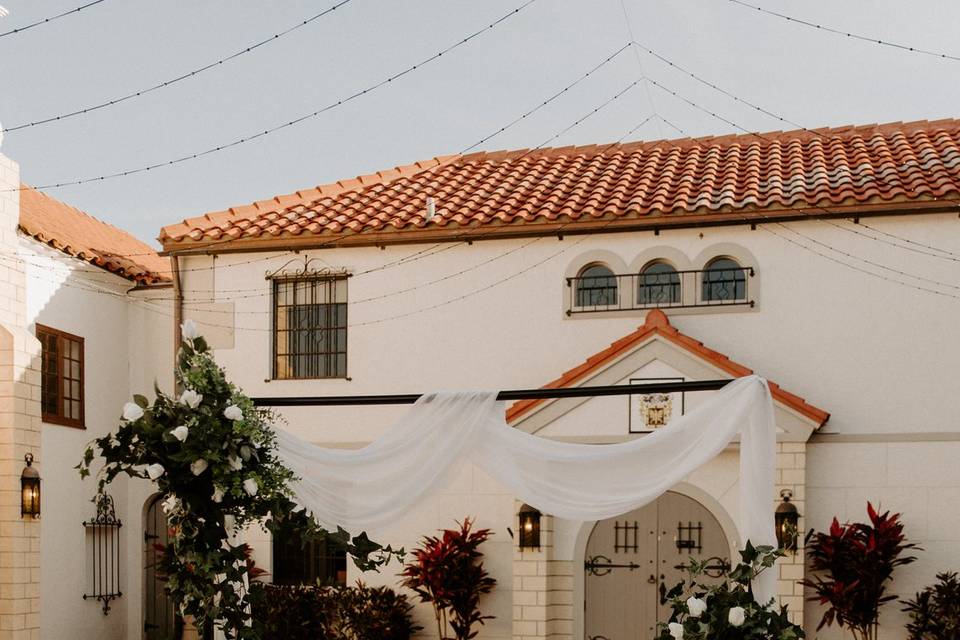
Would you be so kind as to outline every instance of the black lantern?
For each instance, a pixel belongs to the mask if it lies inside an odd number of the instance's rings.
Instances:
[[[27,453],[24,458],[27,466],[23,470],[21,476],[21,517],[27,517],[36,518],[40,516],[41,508],[40,510],[41,498],[40,488],[41,480],[38,471],[31,466],[35,458],[31,453]]]
[[[798,525],[800,515],[795,505],[789,501],[793,496],[792,490],[784,489],[780,493],[782,501],[777,507],[775,513],[775,519],[776,535],[779,547],[787,551],[797,551]]]
[[[520,549],[540,549],[540,542],[541,513],[528,505],[524,504],[519,511],[519,545]]]

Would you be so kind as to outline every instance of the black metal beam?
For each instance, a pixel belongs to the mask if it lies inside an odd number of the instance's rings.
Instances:
[[[509,401],[535,399],[568,398],[659,393],[686,392],[718,390],[730,383],[730,379],[696,381],[649,383],[641,384],[529,389],[500,391],[497,400]],[[279,407],[290,406],[332,406],[414,404],[423,394],[394,394],[390,395],[319,396],[283,397],[258,397],[252,398],[255,405]]]

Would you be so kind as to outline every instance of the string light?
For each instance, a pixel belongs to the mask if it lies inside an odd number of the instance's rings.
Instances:
[[[352,0],[341,0],[340,2],[294,25],[271,36],[248,46],[232,54],[144,89],[139,90],[86,107],[46,118],[5,128],[3,131],[7,133],[57,121],[61,121],[76,116],[86,114],[122,103],[170,86],[182,81],[196,76],[204,72],[256,50],[281,38],[331,13]]]
[[[349,326],[363,326],[369,324],[378,324],[389,320],[424,312],[447,305],[486,291],[503,282],[510,281],[523,273],[517,273],[503,280],[435,305],[396,316],[371,321]],[[47,280],[56,284],[64,286],[73,286],[80,289],[124,298],[133,302],[139,302],[140,300],[115,292],[78,286],[54,280]],[[598,107],[592,110],[588,114],[577,119],[574,124],[564,128],[561,133],[569,130],[606,106],[623,94],[625,90],[621,90],[618,94],[608,99]],[[618,140],[607,145],[600,153],[618,144],[656,116],[648,116],[633,127]],[[231,325],[224,325],[202,322],[202,324],[213,327],[235,330],[271,331],[273,329],[267,328],[239,327]],[[525,272],[554,257],[585,240],[589,236],[585,236],[579,240],[568,244],[566,248],[542,261],[524,270]],[[232,297],[231,301],[244,298],[263,297],[270,294],[260,291],[257,295]],[[541,147],[537,147],[528,150],[514,160],[519,160],[536,151]],[[382,267],[375,267],[359,273],[361,274],[377,271]],[[159,314],[169,317],[173,316],[156,309],[148,309]],[[208,313],[212,312],[233,313],[225,310],[203,310]],[[496,256],[477,266],[490,263],[502,256]],[[149,301],[168,301],[172,298],[161,298],[157,297]],[[0,255],[0,260],[16,260],[16,258]],[[23,271],[19,272],[42,280],[38,274],[27,274]],[[543,238],[537,238],[525,244],[527,246]],[[442,277],[438,281],[445,280],[456,276],[451,275],[448,277]],[[518,248],[510,249],[506,254],[514,253]],[[574,221],[572,221],[560,226],[561,230]],[[427,286],[435,283],[431,282],[416,288]],[[634,86],[636,81],[627,87]],[[550,138],[556,138],[558,134]],[[465,269],[468,271],[473,269]]]
[[[274,126],[208,149],[169,160],[109,174],[37,186],[36,189],[47,190],[108,180],[142,173],[179,164],[224,151],[231,148],[248,143],[276,132],[299,124],[332,110],[379,89],[399,79],[440,58],[445,54],[462,46],[514,16],[537,0],[527,0],[523,4],[491,23],[427,58],[377,82],[312,112]],[[30,187],[21,187],[5,191],[19,191]]]
[[[508,123],[458,152],[454,157],[462,155],[506,131],[561,97],[615,59],[630,46],[629,41],[564,87]],[[274,259],[275,256],[270,255],[228,264],[221,268],[231,268]],[[210,266],[181,268],[177,272],[182,274],[194,271],[206,271],[215,268],[215,264]],[[130,258],[135,256],[156,255],[156,252],[142,253],[113,254],[105,257]],[[437,165],[417,174],[421,176],[435,171],[446,164],[438,163]],[[455,244],[442,243],[446,246],[435,253],[441,253],[464,243],[460,242]],[[207,247],[233,242],[233,237],[210,243]],[[319,243],[317,249],[336,242],[336,237]],[[441,242],[418,252],[414,255],[425,253],[439,247]],[[154,273],[173,273],[172,269],[153,270]],[[568,131],[586,118],[582,118],[563,131]],[[367,271],[377,271],[387,268],[382,266]],[[405,259],[398,261],[402,263],[420,258]],[[259,291],[259,289],[238,290],[237,291]],[[90,269],[89,271],[99,273],[100,269]],[[540,144],[535,150],[544,146]],[[550,138],[555,138],[564,132]],[[601,105],[598,110],[606,105]]]
[[[956,61],[960,61],[960,56],[928,50],[916,47],[887,41],[877,38],[863,35],[833,27],[812,22],[767,9],[738,0],[727,0],[731,3],[769,15],[777,17],[796,24],[870,43],[934,57]]]
[[[21,33],[38,26],[50,23],[63,17],[77,13],[87,8],[104,2],[106,0],[94,0],[85,4],[65,12],[39,20],[33,23],[20,27],[11,30],[6,32],[0,33],[0,38]]]
[[[823,246],[834,252],[895,273],[918,280],[930,282],[942,286],[959,289],[960,286],[933,280],[891,268],[857,256],[828,244],[816,240],[794,229],[786,227],[779,223],[775,223],[815,244]],[[821,253],[804,244],[792,240],[792,243],[816,254],[822,256],[861,272],[869,274],[886,281],[926,292],[935,293],[942,296],[960,299],[960,296],[954,295],[887,277],[842,261],[838,259]],[[706,113],[746,133],[750,134],[765,140],[769,140],[763,134],[752,132],[738,124],[713,112],[706,108],[686,98],[675,91],[651,79],[651,83],[697,109]],[[744,222],[749,222],[779,237],[786,239],[787,237],[770,230],[767,226],[756,224],[768,216],[760,214],[761,220],[751,220],[744,216]],[[819,210],[829,215],[837,215],[837,213],[821,206],[811,203],[810,208]]]
[[[831,140],[829,136],[818,130],[805,127],[779,114],[743,98],[701,77],[646,46],[634,41],[633,44],[673,68],[685,74],[700,83],[736,101],[770,117],[825,140]],[[669,91],[678,98],[700,110],[744,132],[768,140],[764,135],[748,131],[743,127],[712,112],[681,96],[668,88],[658,85],[662,89]],[[861,223],[861,225],[885,236],[895,238],[909,244],[914,244],[955,256],[960,255],[928,245],[924,245],[889,232],[878,230]],[[877,241],[884,242],[883,240],[844,226],[829,220],[821,220],[825,223],[847,232],[853,233]],[[944,256],[940,256],[890,242],[885,242],[886,244],[919,253],[948,260],[959,261]],[[946,198],[940,200],[960,204],[957,200]],[[874,176],[874,182],[879,182]]]

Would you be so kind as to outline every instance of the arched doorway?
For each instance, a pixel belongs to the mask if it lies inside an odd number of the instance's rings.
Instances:
[[[586,640],[647,640],[655,636],[657,622],[667,622],[671,613],[663,601],[664,594],[684,577],[684,570],[690,556],[702,560],[710,559],[711,573],[729,565],[730,547],[726,536],[716,517],[704,506],[692,498],[675,492],[667,492],[655,502],[622,516],[598,522],[593,529],[586,545],[584,569],[584,628]]]
[[[172,602],[166,594],[162,577],[157,574],[156,567],[161,554],[155,545],[166,545],[168,538],[168,527],[166,517],[161,507],[161,495],[157,495],[149,501],[144,517],[144,565],[143,609],[144,613],[143,640],[169,640],[177,637],[181,630],[175,623],[175,614]]]

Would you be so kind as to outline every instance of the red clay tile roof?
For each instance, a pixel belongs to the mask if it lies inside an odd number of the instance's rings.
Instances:
[[[140,284],[156,284],[170,281],[170,260],[160,256],[148,245],[126,232],[95,218],[26,185],[21,185],[19,227],[22,232],[68,255],[85,261]]]
[[[644,324],[634,332],[618,340],[602,351],[590,357],[582,364],[566,372],[559,378],[547,384],[542,388],[557,388],[575,385],[590,373],[604,366],[640,344],[651,336],[659,336],[697,356],[735,378],[753,375],[752,370],[731,360],[725,355],[708,348],[698,341],[683,334],[671,325],[666,315],[659,308],[647,312]],[[770,392],[775,400],[793,409],[821,426],[830,418],[828,413],[808,403],[802,398],[786,391],[773,382],[768,381]],[[520,400],[508,408],[506,418],[508,422],[514,421],[546,400]]]
[[[685,226],[784,216],[803,217],[825,213],[809,207],[817,205],[845,215],[881,211],[947,208],[938,198],[960,196],[960,119],[784,132],[520,151],[484,152],[436,159],[193,218],[163,228],[160,237],[166,251],[189,250],[212,245],[221,249],[342,244],[381,244],[393,242],[434,241],[591,230]],[[426,197],[435,198],[436,216],[426,221]]]

